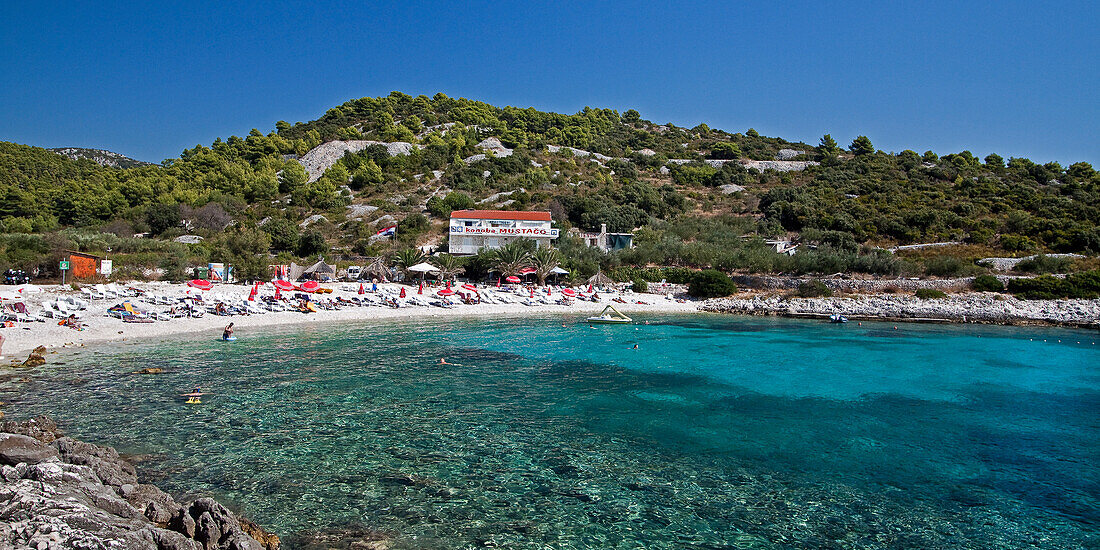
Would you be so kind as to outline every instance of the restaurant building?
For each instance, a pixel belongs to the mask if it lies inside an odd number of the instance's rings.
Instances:
[[[497,249],[511,242],[522,239],[530,239],[535,241],[537,247],[548,247],[559,235],[559,230],[552,227],[551,213],[547,211],[458,210],[451,213],[449,228],[449,253],[457,255],[468,255],[477,254],[482,248]]]

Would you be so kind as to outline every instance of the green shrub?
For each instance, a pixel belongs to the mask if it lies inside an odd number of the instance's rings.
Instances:
[[[1007,286],[1009,292],[1022,299],[1045,299],[1076,298],[1091,299],[1100,297],[1100,269],[1069,275],[1063,279],[1057,278],[1050,275],[1042,275],[1038,277],[1015,279],[1010,280]]]
[[[930,276],[945,277],[956,277],[961,275],[969,268],[970,264],[960,258],[948,256],[939,256],[930,259],[925,262],[925,273]]]
[[[982,275],[975,277],[971,284],[971,288],[976,291],[983,292],[1003,292],[1005,288],[1003,283],[996,277],[991,275]]]
[[[663,280],[669,283],[678,284],[688,284],[696,272],[690,269],[679,267],[644,268],[625,266],[613,268],[608,274],[614,280],[622,282],[642,279],[649,282],[659,282]]]
[[[643,293],[648,291],[648,284],[646,280],[641,278],[638,278],[633,281],[633,287],[634,292],[639,292]]]
[[[939,299],[946,298],[947,294],[941,290],[923,288],[918,290],[914,293],[916,297],[923,300],[926,299]]]
[[[691,296],[705,298],[727,296],[737,292],[737,288],[733,281],[725,274],[716,270],[708,269],[696,273],[689,284],[688,292]]]
[[[799,284],[797,288],[797,295],[801,297],[829,297],[833,295],[833,291],[821,281],[817,280],[811,280]]]
[[[1042,254],[1020,261],[1015,267],[1015,271],[1038,274],[1059,273],[1064,273],[1070,270],[1072,259],[1067,257],[1053,257]]]

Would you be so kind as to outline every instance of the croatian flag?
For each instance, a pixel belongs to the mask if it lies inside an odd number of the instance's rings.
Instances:
[[[388,227],[381,230],[376,233],[377,236],[391,236],[395,235],[397,227],[396,224],[392,226]]]

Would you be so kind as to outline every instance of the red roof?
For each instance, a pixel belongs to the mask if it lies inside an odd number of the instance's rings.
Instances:
[[[451,218],[466,219],[484,219],[507,220],[538,221],[551,221],[551,213],[548,211],[510,211],[488,210],[459,210],[451,212]]]

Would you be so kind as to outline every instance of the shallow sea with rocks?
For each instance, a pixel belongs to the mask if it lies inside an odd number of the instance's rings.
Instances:
[[[588,327],[579,316],[354,323],[242,331],[234,344],[192,336],[100,346],[52,355],[47,365],[0,383],[9,414],[51,414],[72,436],[114,447],[135,459],[138,475],[183,500],[190,491],[215,497],[293,544],[327,533],[381,532],[392,538],[392,548],[932,548],[1094,548],[1100,545],[1100,427],[1100,333],[1064,328],[880,323],[836,325],[810,320],[699,314],[636,316],[636,325]],[[197,386],[212,394],[193,406],[178,396]],[[128,374],[149,367],[165,369],[160,375]]]

